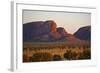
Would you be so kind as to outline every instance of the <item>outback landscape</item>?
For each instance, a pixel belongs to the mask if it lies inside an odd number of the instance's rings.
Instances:
[[[30,22],[23,24],[23,61],[24,63],[31,62],[38,62],[55,61],[62,61],[66,60],[64,61],[79,60],[86,60],[91,59],[91,27],[90,25],[82,27],[79,28],[76,32],[72,34],[66,31],[67,30],[63,27],[58,27],[56,22],[53,20],[48,20],[46,21],[38,21]]]

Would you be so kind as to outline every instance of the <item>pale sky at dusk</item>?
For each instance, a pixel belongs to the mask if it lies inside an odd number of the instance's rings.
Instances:
[[[23,23],[25,23],[37,21],[41,21],[52,20],[56,22],[57,26],[57,27],[61,27],[65,28],[66,31],[72,34],[77,31],[80,27],[91,25],[91,14],[89,13],[76,13],[72,12],[74,13],[70,12],[57,12],[43,11],[36,11],[28,10],[24,10],[23,13]]]

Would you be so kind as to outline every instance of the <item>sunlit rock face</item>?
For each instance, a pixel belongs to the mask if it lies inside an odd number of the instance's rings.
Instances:
[[[49,26],[50,30],[50,32],[56,32],[57,31],[56,27],[57,29],[57,24],[52,20],[48,20],[50,21],[46,21],[44,24]]]

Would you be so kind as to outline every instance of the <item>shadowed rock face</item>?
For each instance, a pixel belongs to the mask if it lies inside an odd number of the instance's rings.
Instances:
[[[47,23],[40,21],[38,22],[33,22],[27,23],[23,25],[23,31],[27,31],[23,33],[31,34],[34,38],[34,36],[38,36],[44,34],[45,34],[51,31],[51,28],[49,23],[47,26]]]
[[[58,27],[57,29],[57,33],[58,32],[64,37],[68,34],[64,28],[60,27]]]
[[[88,26],[80,28],[77,32],[74,33],[74,36],[79,39],[82,40],[90,41],[91,39],[91,26]]]

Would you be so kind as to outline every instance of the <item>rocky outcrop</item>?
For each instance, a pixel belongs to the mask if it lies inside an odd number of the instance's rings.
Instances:
[[[57,28],[57,32],[59,32],[63,37],[67,36],[68,33],[66,31],[63,27],[59,27]]]
[[[51,20],[47,21],[43,22],[43,21],[32,22],[24,24],[23,25],[23,40],[26,41],[30,41],[28,40],[33,41],[31,40],[36,41],[42,41],[40,40],[45,41],[50,41],[59,40],[61,37],[61,33],[60,35],[57,31],[57,26],[55,22]]]
[[[74,36],[79,39],[82,40],[90,41],[91,39],[91,26],[84,26],[86,27],[79,28],[79,30],[78,31],[74,33]]]
[[[66,31],[63,27],[57,27],[57,25],[54,21],[50,20],[46,21],[42,21],[32,22],[24,24],[23,25],[23,41],[28,42],[26,41],[37,42],[50,42],[55,41],[53,42],[60,41],[64,41],[62,42],[67,41],[69,42],[67,43],[74,44],[81,44],[79,43],[84,44],[86,44],[86,41],[84,40],[90,40],[90,26],[88,27],[83,27],[81,28],[73,35],[67,32]]]

